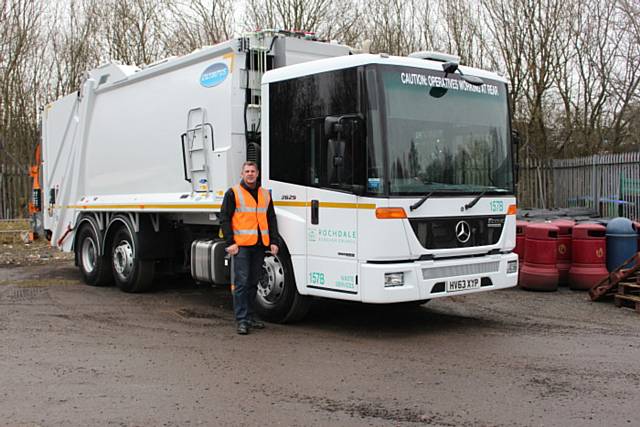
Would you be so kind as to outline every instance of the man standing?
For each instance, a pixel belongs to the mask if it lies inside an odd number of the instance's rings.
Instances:
[[[259,171],[256,162],[247,161],[242,165],[241,180],[240,184],[230,188],[225,194],[221,210],[221,225],[224,237],[228,245],[226,251],[233,257],[234,281],[232,286],[234,309],[237,326],[237,333],[243,335],[248,334],[250,328],[260,329],[264,328],[264,324],[254,318],[252,305],[256,297],[257,285],[261,275],[265,251],[269,249],[273,255],[277,255],[279,248],[277,222],[269,191],[259,186],[258,181]]]

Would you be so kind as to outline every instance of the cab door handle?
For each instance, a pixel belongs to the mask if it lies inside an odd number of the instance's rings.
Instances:
[[[316,225],[319,223],[319,201],[317,200],[311,200],[311,224]]]

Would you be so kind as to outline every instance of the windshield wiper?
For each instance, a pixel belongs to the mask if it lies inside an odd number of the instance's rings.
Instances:
[[[413,211],[417,209],[429,198],[434,194],[434,191],[431,191],[422,197],[419,201],[414,204],[410,206],[410,211]]]
[[[476,205],[481,198],[488,192],[488,189],[486,189],[481,192],[470,202],[464,206],[465,210],[467,210],[471,208]]]

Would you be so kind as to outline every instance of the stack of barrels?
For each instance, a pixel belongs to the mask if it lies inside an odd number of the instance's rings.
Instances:
[[[543,222],[532,222],[518,221],[516,227],[516,247],[514,251],[518,253],[520,266],[519,285],[522,289],[544,291],[556,291],[559,286],[566,285],[575,290],[588,290],[639,250],[638,225],[625,218],[616,218],[608,222],[607,226],[597,223],[585,223],[577,224],[571,220],[561,219]]]

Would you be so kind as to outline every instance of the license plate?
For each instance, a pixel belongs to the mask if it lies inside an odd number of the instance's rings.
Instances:
[[[464,278],[460,279],[454,279],[447,281],[446,286],[446,292],[455,292],[479,288],[481,284],[480,278]]]

